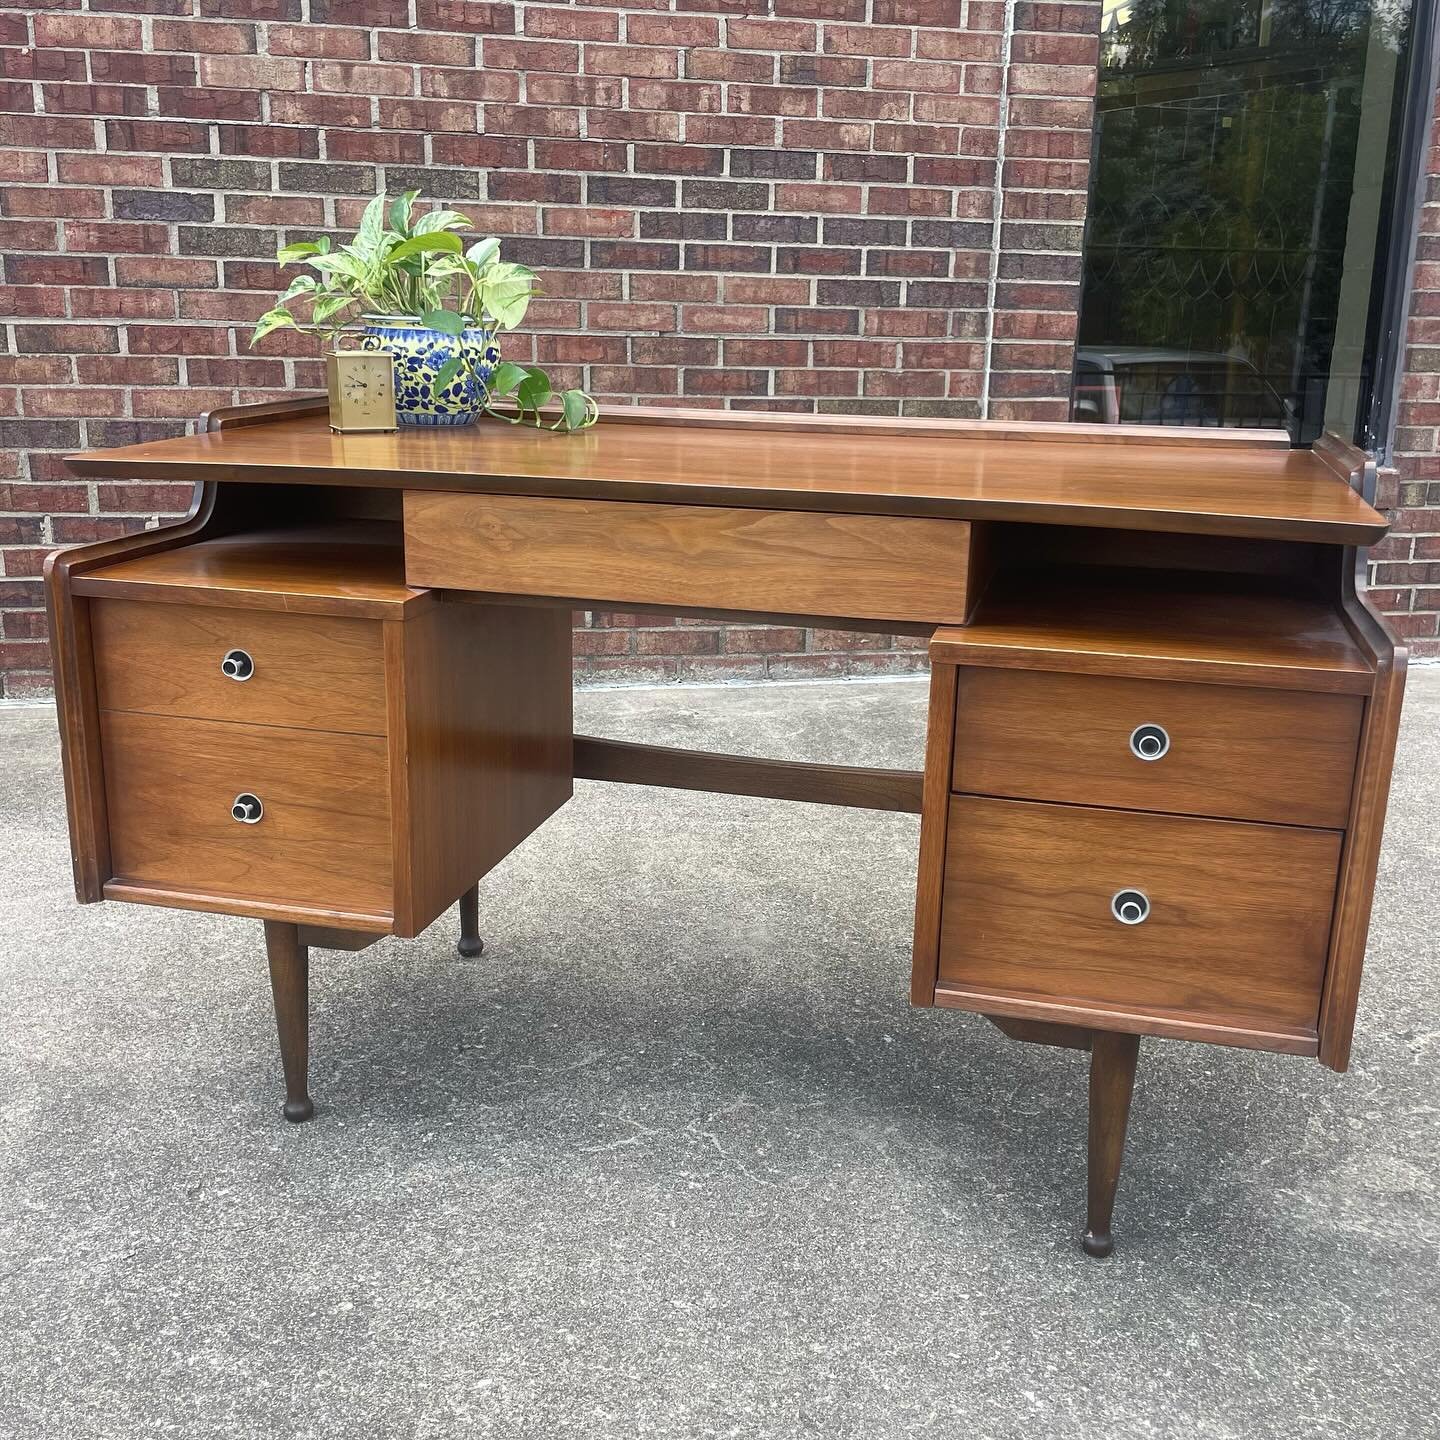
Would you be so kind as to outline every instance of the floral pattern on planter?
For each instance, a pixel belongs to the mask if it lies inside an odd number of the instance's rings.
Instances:
[[[500,359],[494,329],[472,325],[459,338],[421,325],[417,320],[400,317],[365,317],[365,333],[360,341],[363,349],[389,351],[394,356],[397,423],[410,425],[453,426],[472,424],[481,412],[488,383]],[[461,352],[471,361],[440,394],[435,393],[434,380],[443,366]]]

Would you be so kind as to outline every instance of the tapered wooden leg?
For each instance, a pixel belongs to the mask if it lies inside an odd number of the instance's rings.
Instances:
[[[1092,1036],[1089,1087],[1089,1127],[1087,1227],[1081,1245],[1090,1256],[1103,1259],[1113,1253],[1114,1243],[1111,1228],[1114,1201],[1120,1173],[1139,1047],[1138,1035],[1095,1030]]]
[[[479,904],[478,882],[462,894],[459,902],[461,931],[457,947],[459,954],[465,957],[477,957],[483,952],[484,943],[479,934]]]
[[[286,1101],[283,1107],[284,1118],[293,1123],[305,1122],[313,1116],[314,1108],[308,1093],[308,949],[300,940],[299,928],[294,924],[266,921],[264,927],[280,1050],[286,1085]]]

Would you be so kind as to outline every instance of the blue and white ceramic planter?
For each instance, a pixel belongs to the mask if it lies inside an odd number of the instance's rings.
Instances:
[[[390,351],[395,359],[395,394],[397,422],[403,425],[452,426],[472,424],[481,412],[485,388],[500,359],[494,330],[480,326],[468,327],[459,338],[424,326],[413,316],[364,316],[365,332],[361,340],[362,349]],[[472,363],[438,395],[433,385],[437,374],[446,363],[460,353],[459,346]]]

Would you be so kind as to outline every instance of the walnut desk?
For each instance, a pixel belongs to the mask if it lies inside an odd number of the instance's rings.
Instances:
[[[459,900],[462,952],[479,953],[476,881],[568,799],[575,776],[921,814],[911,1002],[983,1013],[1014,1038],[1090,1051],[1088,1253],[1106,1255],[1140,1035],[1254,1047],[1347,1067],[1402,692],[1405,657],[1355,584],[1359,555],[1386,527],[1367,500],[1374,464],[1330,436],[1304,452],[1269,434],[633,410],[573,437],[504,426],[335,436],[316,398],[213,413],[197,435],[71,457],[79,475],[196,482],[192,513],[176,526],[52,555],[47,571],[75,882],[80,901],[119,900],[249,916],[263,921],[286,1086],[285,1118],[306,1121],[308,950],[360,948],[382,935],[414,936]],[[927,635],[933,666],[924,772],[807,765],[624,744],[572,735],[570,609],[593,604]]]

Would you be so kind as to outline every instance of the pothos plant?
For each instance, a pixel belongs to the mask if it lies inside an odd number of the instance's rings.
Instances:
[[[501,260],[499,240],[491,237],[466,245],[461,234],[473,228],[467,216],[441,207],[416,215],[417,191],[407,191],[388,206],[383,192],[369,202],[353,241],[333,248],[329,236],[283,246],[276,254],[280,265],[302,265],[315,273],[301,273],[256,324],[250,344],[283,327],[323,336],[334,349],[360,318],[401,318],[458,339],[472,328],[513,330],[523,319],[538,288],[536,274],[526,266]],[[599,406],[585,391],[575,388],[555,392],[545,370],[502,361],[487,378],[478,361],[485,347],[456,344],[455,355],[440,368],[433,383],[438,394],[464,373],[474,378],[483,393],[483,410],[509,422],[542,424],[542,409],[553,401],[560,407],[551,429],[580,430],[596,423]],[[514,413],[494,409],[495,401],[511,399]]]

